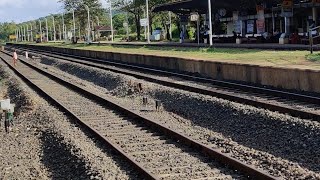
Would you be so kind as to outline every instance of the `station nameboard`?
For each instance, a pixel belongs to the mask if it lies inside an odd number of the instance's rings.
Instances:
[[[190,21],[198,21],[199,18],[199,14],[197,13],[191,13],[190,17]]]
[[[282,7],[287,8],[291,8],[293,5],[293,0],[283,0]]]
[[[140,26],[147,26],[148,25],[148,21],[147,18],[142,18],[144,19],[140,19]]]

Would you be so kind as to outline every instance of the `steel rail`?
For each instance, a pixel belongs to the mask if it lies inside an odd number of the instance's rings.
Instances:
[[[20,46],[24,47],[45,53],[49,53],[52,55],[56,55],[70,57],[94,62],[102,64],[112,65],[130,69],[139,70],[143,72],[157,73],[168,76],[173,76],[192,81],[198,82],[209,83],[220,86],[225,87],[235,88],[252,92],[268,94],[271,95],[285,98],[289,98],[313,103],[320,105],[320,97],[318,97],[307,95],[279,90],[254,86],[232,82],[218,80],[207,78],[190,75],[181,73],[157,69],[146,67],[139,66],[126,63],[116,62],[112,60],[105,60],[93,58],[77,56],[64,53],[48,51],[40,49],[38,49],[43,47],[32,46],[28,45],[16,44],[8,44],[14,46]],[[58,57],[62,59],[70,60],[64,57]],[[51,55],[46,55],[49,56]]]
[[[286,114],[290,114],[291,116],[298,117],[306,119],[311,119],[320,122],[320,114],[315,113],[301,110],[289,107],[282,106],[270,103],[264,101],[260,101],[248,98],[230,94],[219,91],[216,91],[210,87],[206,88],[201,88],[196,86],[180,84],[167,80],[160,79],[146,75],[141,73],[133,72],[129,70],[124,70],[116,68],[111,67],[107,67],[102,64],[99,64],[91,62],[87,62],[79,60],[69,59],[71,58],[62,57],[59,55],[50,55],[47,53],[39,53],[49,57],[52,57],[68,61],[101,69],[112,71],[118,73],[124,74],[156,83],[170,87],[172,87],[192,92],[213,96],[220,98],[225,99],[236,102],[253,106],[260,108],[264,108],[273,111],[275,111]],[[293,95],[295,93],[290,93],[288,92],[287,97],[290,96],[289,101],[292,94],[295,99],[295,96],[300,97],[297,99],[310,102],[311,101],[319,103],[320,98],[316,97],[308,96],[297,94]],[[97,60],[89,60],[96,62],[102,63],[101,62],[105,63],[105,61]],[[277,96],[276,90],[270,90],[276,94],[271,94]],[[253,86],[239,85],[249,88]],[[258,91],[252,91],[248,89],[244,89],[255,93]],[[235,84],[227,82],[230,85]],[[283,94],[287,92],[280,91]],[[280,97],[288,99],[286,97],[280,96]],[[269,92],[265,94],[270,94]],[[307,99],[302,99],[305,97]],[[257,87],[258,89],[262,88]],[[34,52],[39,54],[38,52]]]
[[[182,143],[193,148],[222,163],[240,171],[252,178],[259,179],[280,179],[271,175],[250,165],[248,165],[234,158],[227,154],[223,153],[208,146],[198,142],[180,133],[176,132],[165,126],[160,124],[153,119],[147,118],[132,111],[118,104],[113,100],[102,97],[92,92],[88,91],[82,87],[74,83],[65,80],[28,62],[23,60],[24,59],[19,58],[22,63],[28,66],[38,72],[61,84],[62,84],[75,91],[81,93],[86,96],[90,96],[95,101],[106,105],[113,108],[118,111],[129,116],[138,121],[142,122],[147,125],[151,128],[161,132]],[[30,80],[23,74],[13,67],[12,65],[2,58],[1,58],[16,74],[27,82],[32,87],[37,90],[41,92],[41,94],[48,98],[74,118],[85,127],[87,128],[98,137],[112,147],[132,164],[140,173],[144,174],[147,179],[158,179],[149,173],[141,166],[137,164],[125,153],[119,148],[107,139],[100,134],[74,114],[67,108],[60,103],[35,84]],[[4,53],[8,55],[5,51]]]

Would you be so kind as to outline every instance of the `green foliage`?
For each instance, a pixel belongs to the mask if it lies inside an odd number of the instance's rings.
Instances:
[[[174,25],[172,28],[172,37],[174,38],[178,38],[179,40],[180,36],[180,33],[178,27]]]
[[[123,28],[123,22],[127,21],[126,20],[126,18],[125,14],[117,14],[113,16],[113,24],[114,28],[118,30],[119,31],[118,29]]]
[[[144,16],[145,6],[146,1],[144,0],[134,0],[130,1],[122,0],[115,0],[115,6],[121,10],[130,14],[134,16],[132,24],[129,20],[129,24],[135,25],[131,27],[132,31],[136,32],[137,33],[137,37],[138,41],[141,38],[141,34],[142,28],[140,25],[140,19],[145,17]],[[166,30],[164,19],[160,17],[162,13],[154,13],[150,10],[152,9],[157,5],[163,4],[164,3],[171,2],[171,0],[149,0],[149,22],[151,29],[151,33],[153,29],[154,28],[163,26]],[[156,20],[155,22],[153,21]]]
[[[189,39],[195,39],[196,28],[192,27],[191,27],[189,28],[188,29],[188,33]]]
[[[15,35],[15,31],[17,26],[16,25],[14,22],[9,23],[7,22],[3,23],[0,23],[0,41],[4,42],[9,41],[9,35]]]
[[[74,9],[76,20],[77,18],[77,27],[82,26],[81,31],[84,32],[87,25],[87,21],[88,17],[87,14],[87,10],[85,9],[85,5],[89,6],[90,11],[91,21],[95,22],[94,23],[94,26],[97,25],[96,15],[101,20],[105,19],[106,20],[107,19],[102,17],[105,16],[105,11],[102,7],[101,1],[99,0],[60,0],[63,4],[65,10],[71,13],[66,14],[65,18],[66,22],[67,25],[72,26],[72,15],[71,10]]]
[[[307,60],[315,62],[320,62],[320,53],[315,53],[313,54],[308,54],[306,57]]]

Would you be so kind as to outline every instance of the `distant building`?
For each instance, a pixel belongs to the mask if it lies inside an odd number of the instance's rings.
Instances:
[[[235,33],[239,37],[259,37],[267,42],[271,39],[278,41],[281,34],[285,33],[284,37],[290,37],[295,33],[299,35],[300,41],[296,43],[304,43],[302,39],[308,40],[308,33],[310,28],[315,27],[320,24],[319,14],[320,0],[257,0],[258,4],[252,3],[255,1],[245,0],[212,0],[212,11],[213,33],[214,40],[219,41],[234,42]],[[154,12],[165,11],[170,11],[177,14],[180,18],[180,29],[185,29],[187,24],[190,23],[190,15],[196,13],[200,14],[200,24],[201,40],[205,38],[207,34],[209,21],[208,12],[208,0],[185,0],[181,1],[159,5],[153,9]],[[314,32],[314,35],[318,35],[318,32]]]

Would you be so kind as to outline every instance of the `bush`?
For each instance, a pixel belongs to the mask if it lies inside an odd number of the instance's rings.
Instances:
[[[315,62],[318,61],[320,62],[320,53],[317,53],[313,54],[308,54],[306,57],[307,60]]]
[[[180,33],[178,28],[176,27],[175,26],[172,30],[172,37],[174,38],[178,38],[179,40],[180,36]]]

